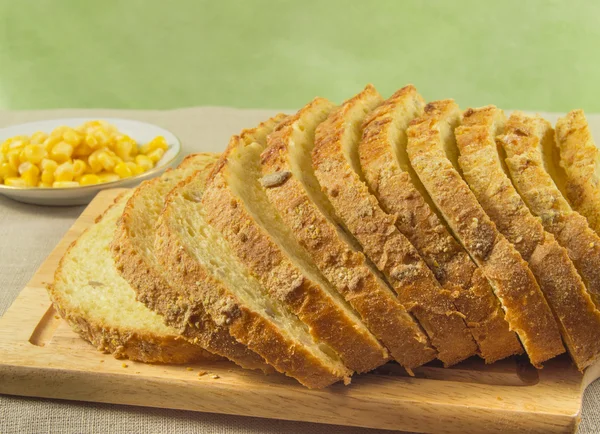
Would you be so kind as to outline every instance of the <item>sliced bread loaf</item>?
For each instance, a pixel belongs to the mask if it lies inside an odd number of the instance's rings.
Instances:
[[[498,231],[460,175],[458,167],[458,153],[453,132],[460,119],[460,110],[452,99],[428,103],[422,116],[412,121],[407,133],[408,138],[407,151],[411,164],[436,206],[455,235],[484,273],[505,311],[505,316],[510,326],[518,335],[534,366],[540,367],[543,362],[564,352],[560,333],[551,311],[528,265],[514,248]]]
[[[575,210],[587,218],[590,227],[600,236],[600,150],[596,145],[593,138],[583,110],[573,110],[557,121],[555,135],[560,161],[559,165],[564,171],[558,172],[565,177],[557,182],[568,200]]]
[[[218,158],[217,154],[196,154],[186,158],[178,169],[169,171],[160,177],[143,183],[128,201],[119,220],[112,245],[112,252],[119,272],[131,285],[137,293],[137,298],[154,311],[162,315],[166,323],[177,328],[183,337],[198,346],[227,358],[248,369],[265,369],[266,365],[261,357],[251,351],[231,337],[227,329],[216,324],[205,311],[197,310],[192,317],[185,300],[179,298],[167,270],[158,261],[154,247],[156,232],[156,224],[168,193],[173,188],[182,180],[195,173],[197,184],[203,185],[207,177]]]
[[[367,184],[386,213],[396,216],[396,227],[415,247],[443,287],[451,293],[458,311],[463,314],[470,331],[478,345],[481,357],[488,363],[522,352],[522,348],[514,332],[510,331],[500,304],[482,272],[450,233],[443,222],[437,215],[427,193],[410,164],[406,151],[406,130],[411,121],[422,114],[425,103],[414,86],[410,85],[401,89],[372,112],[364,122],[362,139],[358,148],[361,166]]]
[[[503,111],[493,106],[487,106],[476,109],[468,109],[463,113],[461,124],[455,131],[457,145],[460,153],[459,162],[464,177],[479,202],[500,231],[515,247],[530,266],[551,308],[560,327],[564,342],[577,367],[581,370],[595,362],[600,356],[600,312],[595,307],[566,250],[557,243],[553,236],[545,231],[539,219],[533,216],[517,192],[504,171],[501,158],[498,153],[495,137],[504,131],[505,117]]]
[[[310,255],[323,274],[356,310],[368,327],[390,352],[393,358],[409,370],[425,363],[435,358],[436,352],[428,343],[427,337],[375,269],[355,247],[357,243],[339,227],[339,220],[327,198],[321,190],[312,168],[311,154],[314,144],[314,133],[316,128],[336,106],[324,98],[316,98],[293,116],[289,117],[268,136],[268,147],[261,155],[263,180],[275,178],[280,173],[289,177],[284,181],[266,188],[266,194],[300,244]]]
[[[361,126],[368,113],[382,103],[383,99],[373,86],[369,85],[360,93],[335,110],[316,130],[312,161],[316,177],[346,228],[361,244],[365,253],[385,275],[398,295],[400,302],[414,315],[426,332],[432,344],[438,351],[438,358],[448,365],[454,364],[476,353],[477,347],[466,326],[462,315],[456,309],[448,292],[442,289],[432,273],[408,239],[398,231],[395,225],[395,217],[385,213],[360,177],[361,170],[358,155],[358,146],[362,131]]]
[[[264,189],[282,184],[288,180],[290,173],[280,173],[262,179],[260,160],[260,155],[266,146],[267,135],[273,129],[261,128],[243,131],[240,136],[234,136],[207,186],[202,203],[206,211],[207,221],[221,233],[231,246],[234,253],[273,297],[286,305],[291,312],[307,325],[312,336],[332,349],[340,356],[346,366],[355,372],[367,372],[386,362],[389,357],[387,351],[361,321],[359,317],[351,307],[322,275],[308,253],[298,242],[268,199]]]
[[[78,334],[102,351],[109,352],[115,357],[151,363],[188,363],[199,360],[214,360],[219,358],[197,346],[190,344],[179,336],[176,330],[165,325],[161,317],[136,300],[134,291],[130,286],[117,272],[109,248],[117,222],[131,193],[118,197],[113,205],[71,245],[61,260],[55,274],[53,283],[48,286],[48,291],[54,305],[61,315]]]
[[[235,252],[223,236],[207,222],[206,211],[203,201],[204,185],[192,176],[179,184],[169,195],[158,225],[155,247],[160,261],[168,269],[173,288],[184,302],[191,318],[199,311],[207,311],[217,324],[227,329],[232,336],[262,357],[277,370],[297,379],[301,383],[310,388],[324,387],[339,380],[349,380],[350,372],[332,349],[322,342],[315,342],[308,329],[296,316],[288,312],[287,306],[276,297],[271,297],[249,271],[246,265],[238,259]],[[272,119],[245,134],[264,140],[276,124],[278,119]],[[230,219],[229,224],[234,228],[244,223]],[[292,286],[297,282],[288,279],[285,288]],[[330,333],[342,333],[333,325]],[[319,305],[309,305],[307,309],[320,309]],[[230,207],[234,204],[227,202],[226,207]],[[184,323],[186,319],[182,317],[180,322]]]
[[[542,223],[547,231],[554,235],[557,241],[568,250],[571,259],[575,265],[597,307],[600,308],[600,237],[589,226],[586,218],[573,210],[552,179],[552,174],[557,179],[556,175],[561,169],[557,163],[553,129],[549,122],[538,116],[529,116],[519,112],[514,112],[507,122],[504,135],[498,138],[498,142],[506,152],[506,164],[515,187],[533,214],[541,218]]]

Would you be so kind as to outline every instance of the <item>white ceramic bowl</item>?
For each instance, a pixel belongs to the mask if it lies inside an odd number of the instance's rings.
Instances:
[[[0,184],[0,194],[21,202],[40,205],[61,206],[81,205],[89,203],[100,190],[111,188],[121,188],[132,187],[147,179],[157,176],[177,161],[181,152],[181,144],[175,135],[169,131],[154,125],[139,121],[113,118],[66,118],[60,119],[39,121],[11,126],[0,130],[0,143],[8,138],[18,135],[31,135],[38,130],[48,133],[60,125],[75,127],[92,120],[104,120],[113,125],[121,132],[128,135],[141,144],[147,143],[157,136],[163,136],[169,145],[169,149],[165,153],[163,157],[154,168],[139,175],[111,182],[94,185],[66,188],[14,187]]]

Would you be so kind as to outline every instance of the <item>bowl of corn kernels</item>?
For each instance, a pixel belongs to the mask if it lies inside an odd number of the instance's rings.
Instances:
[[[180,154],[181,144],[171,132],[154,125],[134,120],[112,119],[71,118],[67,119],[47,120],[12,126],[0,130],[0,193],[17,201],[34,204],[60,206],[86,204],[102,189],[131,187],[146,179],[156,176],[174,163]]]

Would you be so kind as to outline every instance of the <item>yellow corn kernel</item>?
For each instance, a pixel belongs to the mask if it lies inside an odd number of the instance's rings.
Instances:
[[[128,167],[126,163],[122,162],[115,166],[114,171],[120,178],[127,178],[132,176],[133,175],[132,170]]]
[[[51,159],[45,158],[41,161],[40,165],[42,170],[48,170],[52,172],[54,172],[58,166],[58,163]]]
[[[67,188],[78,187],[79,185],[79,183],[72,181],[55,181],[52,185],[53,188]]]
[[[92,149],[96,149],[101,146],[100,142],[95,136],[91,134],[87,134],[84,140],[84,143]]]
[[[86,174],[80,177],[79,181],[80,185],[93,185],[98,184],[101,182],[99,177],[97,175],[93,174]]]
[[[19,165],[18,171],[21,176],[22,176],[26,173],[34,173],[38,174],[40,173],[40,169],[34,164],[30,162],[24,162]]]
[[[48,183],[41,181],[39,181],[37,186],[41,188],[52,188],[52,183]]]
[[[40,177],[41,181],[42,182],[50,185],[50,187],[55,180],[54,177],[54,171],[48,170],[43,170]]]
[[[0,165],[0,177],[6,180],[8,178],[18,177],[18,172],[10,163],[6,162]]]
[[[7,139],[0,145],[0,151],[2,154],[6,154],[8,152],[10,144],[12,140],[11,138]]]
[[[132,171],[126,163],[120,163],[115,166],[115,173],[121,178],[129,178],[130,176],[134,176]]]
[[[16,136],[6,140],[2,145],[2,152],[7,153],[12,150],[20,149],[29,144],[29,140],[27,136]]]
[[[165,151],[162,149],[158,148],[151,151],[147,154],[145,155],[152,160],[152,162],[156,164],[164,155]]]
[[[46,151],[50,152],[55,145],[60,142],[61,142],[61,137],[51,136],[50,136],[42,143],[46,150]]]
[[[92,152],[92,153],[88,158],[88,164],[90,168],[90,170],[94,173],[100,172],[103,168],[103,166],[102,162],[100,158],[100,155],[105,154],[106,151],[103,149],[99,149]]]
[[[96,128],[96,129],[89,131],[85,138],[86,142],[91,148],[95,149],[104,147],[109,148],[113,146],[114,142],[110,134],[104,130],[100,128]]]
[[[73,164],[69,161],[67,161],[58,166],[54,174],[55,182],[68,182],[72,181],[74,177],[74,173]]]
[[[2,164],[8,161],[7,158],[6,154],[5,154],[2,152],[0,152],[0,164]]]
[[[133,170],[134,176],[137,175],[139,175],[147,171],[141,166],[137,164],[135,170]]]
[[[93,150],[89,145],[85,143],[82,143],[75,148],[72,156],[75,158],[84,158],[89,156],[93,151]]]
[[[25,182],[27,187],[36,187],[40,180],[40,176],[33,173],[27,173],[21,176],[21,177]]]
[[[108,172],[102,172],[97,175],[101,183],[111,182],[118,181],[120,178],[117,174]]]
[[[73,146],[65,142],[59,142],[53,146],[50,152],[50,157],[59,163],[62,163],[66,161],[70,160],[73,153]]]
[[[82,175],[85,171],[87,167],[87,165],[84,160],[79,159],[75,159],[74,161],[73,159],[73,165],[74,177],[78,177]]]
[[[50,133],[49,137],[55,138],[59,138],[59,140],[62,140],[63,134],[71,128],[67,126],[58,126]]]
[[[69,144],[75,148],[76,147],[81,143],[82,139],[81,135],[71,128],[67,128],[63,133],[62,137],[63,141],[64,141]]]
[[[37,144],[29,144],[24,147],[21,152],[20,157],[21,162],[30,162],[36,164],[40,163],[47,155],[47,152],[43,145]]]
[[[7,154],[7,158],[8,162],[15,171],[17,171],[20,164],[21,163],[20,158],[20,149],[12,149],[14,150],[10,150]]]
[[[45,141],[49,136],[45,132],[39,131],[33,134],[30,138],[30,144],[39,145],[43,144]]]
[[[117,162],[113,156],[107,151],[106,151],[99,154],[98,158],[103,167],[106,171],[110,171],[114,170],[115,165],[116,166]]]
[[[133,161],[129,162],[126,162],[126,164],[130,169],[133,175],[138,175],[144,172],[144,169]]]
[[[19,187],[25,187],[27,186],[26,181],[22,179],[17,177],[8,177],[10,178],[5,178],[4,183],[4,184],[8,186]]]
[[[142,154],[138,154],[135,158],[136,163],[140,166],[146,171],[151,169],[155,166],[154,165],[153,161],[147,156]]]
[[[135,141],[128,136],[124,135],[116,140],[115,144],[114,149],[117,155],[124,161],[132,161],[134,156],[135,156],[134,152],[137,153],[137,145]]]
[[[103,120],[97,120],[99,126],[100,126],[112,136],[116,135],[118,132],[117,128],[113,125]]]
[[[99,120],[89,120],[91,121],[87,121],[82,125],[87,129],[99,126],[101,125],[101,121]]]
[[[156,149],[161,149],[164,151],[168,150],[169,147],[168,144],[163,136],[157,136],[145,145],[140,148],[140,152],[146,154]]]

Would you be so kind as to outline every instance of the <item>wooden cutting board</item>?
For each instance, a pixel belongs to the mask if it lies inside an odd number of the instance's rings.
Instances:
[[[547,362],[543,370],[537,371],[523,358],[513,358],[487,366],[475,357],[452,368],[446,370],[434,363],[415,370],[415,377],[409,377],[398,365],[389,364],[372,373],[354,377],[351,386],[335,385],[325,390],[311,391],[299,385],[293,380],[277,374],[269,375],[243,370],[228,362],[183,366],[151,365],[115,359],[99,352],[73,332],[50,304],[44,285],[51,280],[58,261],[70,243],[99,216],[122,190],[110,190],[99,193],[43,264],[0,321],[0,393],[19,395],[159,407],[333,424],[424,432],[459,433],[485,431],[489,433],[526,432],[545,433],[574,432],[578,423],[583,391],[587,385],[600,376],[600,363],[580,374],[565,356]]]

